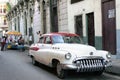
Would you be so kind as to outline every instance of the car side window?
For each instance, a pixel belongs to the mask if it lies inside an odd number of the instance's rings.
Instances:
[[[52,39],[53,43],[64,43],[63,37],[59,35],[60,36],[56,35],[51,37],[53,38]]]
[[[45,42],[47,44],[51,44],[52,42],[49,35],[48,37],[47,35]]]
[[[39,39],[39,43],[44,43],[44,37],[40,37]]]

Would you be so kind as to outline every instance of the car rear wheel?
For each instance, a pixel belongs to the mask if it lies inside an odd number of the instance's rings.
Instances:
[[[32,58],[32,63],[33,65],[37,65],[37,62],[33,56]]]
[[[62,79],[65,78],[66,74],[66,71],[64,69],[63,70],[61,65],[58,61],[56,68],[57,76]]]

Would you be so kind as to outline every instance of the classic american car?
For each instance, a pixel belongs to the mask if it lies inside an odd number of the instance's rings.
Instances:
[[[47,66],[55,68],[57,75],[60,78],[64,78],[66,75],[68,70],[72,70],[78,72],[91,72],[100,75],[104,72],[105,69],[111,65],[111,56],[109,52],[108,51],[100,50],[96,50],[95,47],[85,44],[83,44],[83,42],[81,38],[76,34],[70,33],[63,33],[57,32],[59,33],[54,33],[44,34],[39,38],[39,42],[31,45],[29,51],[29,55],[31,56],[32,60],[32,62],[34,65],[38,63],[38,62]]]

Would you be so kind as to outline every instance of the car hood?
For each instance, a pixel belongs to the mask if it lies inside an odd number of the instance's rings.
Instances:
[[[96,56],[95,51],[96,53],[96,49],[93,47],[88,45],[80,44],[55,44],[53,47],[60,50],[66,51],[72,54],[72,55],[76,55],[77,57],[84,56],[88,56],[93,55],[91,56]]]

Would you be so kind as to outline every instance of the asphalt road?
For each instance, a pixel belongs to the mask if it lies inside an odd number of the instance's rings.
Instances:
[[[57,77],[55,74],[54,70],[48,67],[41,65],[36,66],[32,65],[31,60],[31,59],[27,54],[28,52],[27,51],[23,52],[20,52],[16,50],[8,50],[6,51],[1,52],[0,50],[0,80],[62,80],[58,78]],[[99,76],[97,76],[89,74],[81,74],[69,73],[69,75],[63,80],[120,80],[120,76],[108,74],[107,73],[103,73],[103,75]]]

